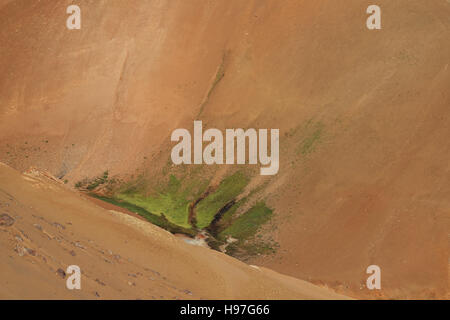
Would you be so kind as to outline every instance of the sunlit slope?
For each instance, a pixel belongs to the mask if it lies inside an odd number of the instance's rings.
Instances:
[[[120,213],[103,209],[35,171],[22,175],[0,163],[0,196],[1,200],[0,247],[0,298],[71,298],[174,299],[178,298],[235,299],[303,299],[329,299],[344,298],[330,291],[290,277],[284,276],[266,269],[249,266],[237,260],[212,250],[189,245],[167,232],[139,219]],[[82,271],[81,290],[66,290],[66,278],[58,269],[65,271],[69,265],[78,265]]]
[[[264,178],[250,171],[250,181],[237,199],[252,196],[239,212],[245,212],[262,199],[275,212],[270,225],[260,232],[280,245],[274,255],[251,258],[253,262],[304,279],[321,282],[359,296],[443,298],[448,290],[448,219],[450,192],[448,161],[450,58],[450,4],[444,0],[417,0],[377,1],[382,9],[382,31],[368,31],[365,24],[367,3],[357,0],[324,1],[136,1],[117,2],[82,1],[82,30],[72,31],[65,29],[67,1],[16,1],[0,5],[0,158],[19,170],[36,164],[73,185],[85,177],[93,178],[108,170],[110,176],[146,171],[150,191],[159,180],[167,184],[169,174],[183,175],[170,165],[170,133],[177,128],[192,128],[193,120],[201,119],[208,128],[280,128],[280,171],[276,176]],[[366,268],[372,264],[380,265],[382,272],[382,292],[370,292],[365,288]],[[233,172],[235,167],[218,166],[205,169],[216,186]]]

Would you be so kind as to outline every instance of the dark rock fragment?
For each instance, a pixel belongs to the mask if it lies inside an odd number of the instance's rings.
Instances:
[[[0,214],[0,226],[4,226],[9,227],[13,225],[15,221],[16,220],[7,214]]]
[[[58,274],[58,275],[64,279],[66,276],[66,274],[64,270],[60,268],[55,272]]]

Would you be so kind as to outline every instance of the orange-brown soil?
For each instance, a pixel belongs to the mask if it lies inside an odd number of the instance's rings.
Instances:
[[[62,184],[51,180],[37,172],[22,174],[0,163],[0,212],[2,216],[0,228],[0,299],[214,299],[337,299],[346,298],[326,289],[262,268],[250,266],[219,252],[187,244],[168,232],[134,217],[116,211],[103,209],[84,197],[69,190]],[[78,265],[82,271],[81,290],[67,290],[66,285],[67,276],[63,273],[69,265]]]
[[[208,128],[280,128],[280,172],[274,177],[253,176],[248,187],[259,188],[252,201],[263,199],[275,212],[270,227],[263,228],[260,233],[278,242],[279,247],[274,255],[253,257],[248,261],[297,278],[329,286],[355,297],[378,298],[448,298],[450,183],[450,108],[450,2],[445,0],[377,0],[382,10],[382,30],[370,31],[366,28],[368,2],[357,0],[261,0],[82,1],[82,30],[68,30],[65,26],[69,0],[0,1],[0,160],[21,171],[36,166],[73,185],[81,179],[95,177],[108,169],[111,176],[128,177],[144,171],[150,181],[158,181],[170,158],[170,133],[177,128],[191,128],[194,120],[202,120]],[[86,220],[91,229],[82,232],[84,240],[102,241],[101,248],[114,250],[113,241],[119,245],[132,235],[128,226],[121,226],[117,217],[95,209],[91,219],[88,214],[94,206],[77,199],[88,211],[59,205],[57,211],[49,213],[48,221]],[[236,296],[232,278],[249,279],[244,270],[223,278],[223,260],[239,269],[248,267],[216,253],[211,253],[212,261],[199,263],[194,256],[186,255],[182,258],[193,263],[182,276],[171,273],[178,289],[190,288],[197,296],[222,297],[201,287],[194,275],[197,269],[214,265],[208,272],[227,298]],[[372,264],[380,265],[382,272],[382,291],[370,291],[365,288],[366,268]],[[214,180],[225,175],[232,166],[212,166],[208,171]],[[136,251],[162,246],[136,238]],[[135,254],[129,258],[142,266],[153,261],[150,256]],[[94,230],[100,221],[118,232],[97,234]],[[59,278],[46,285],[61,293]],[[132,297],[140,295],[125,284],[121,289]],[[22,274],[9,269],[8,278],[20,279]],[[255,291],[249,289],[242,296],[250,297]],[[51,241],[32,229],[42,241]],[[98,267],[86,258],[82,264]],[[52,266],[70,261],[61,258]],[[179,255],[167,252],[169,260]],[[106,298],[119,293],[102,293]],[[27,295],[25,290],[11,295]],[[24,193],[21,202],[30,201]]]

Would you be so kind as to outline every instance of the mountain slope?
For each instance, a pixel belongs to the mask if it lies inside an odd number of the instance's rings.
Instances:
[[[109,298],[134,299],[249,299],[253,298],[264,299],[328,299],[345,298],[330,291],[290,277],[284,276],[264,268],[252,267],[216,251],[186,244],[171,234],[149,223],[121,213],[102,209],[83,197],[70,191],[59,182],[52,180],[35,170],[23,175],[0,163],[0,199],[1,206],[0,245],[0,299],[30,298],[37,299]],[[81,290],[67,290],[65,277],[58,269],[65,271],[69,265],[78,265],[82,271]]]
[[[239,257],[292,276],[327,285],[359,297],[425,298],[444,297],[448,294],[448,225],[450,190],[449,149],[450,61],[450,4],[444,0],[379,0],[382,11],[382,31],[368,31],[365,24],[367,3],[358,0],[276,1],[242,0],[204,1],[82,1],[82,30],[67,30],[65,9],[72,1],[15,1],[0,2],[0,159],[18,170],[27,170],[31,165],[48,171],[72,186],[86,178],[92,179],[106,172],[121,181],[119,188],[138,181],[137,196],[158,193],[168,182],[171,173],[188,185],[199,185],[199,178],[205,178],[213,190],[238,169],[234,166],[176,168],[170,163],[171,133],[176,128],[192,128],[194,120],[202,120],[207,128],[280,128],[280,171],[275,177],[260,177],[253,168],[239,166],[249,177],[248,183],[232,201],[247,201],[235,211],[238,216],[262,201],[274,212],[271,219],[258,234],[277,244],[273,255],[246,255]],[[381,293],[365,289],[366,269],[371,263],[381,266],[383,280]],[[193,190],[186,201],[195,201],[198,194]]]

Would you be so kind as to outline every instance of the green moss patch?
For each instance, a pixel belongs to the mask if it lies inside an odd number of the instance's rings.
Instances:
[[[233,221],[231,225],[218,234],[218,239],[226,239],[227,236],[230,236],[241,241],[254,237],[260,227],[272,218],[273,211],[266,206],[264,202],[259,202],[246,212]]]
[[[190,203],[194,200],[195,195],[199,193],[199,190],[192,192],[192,184],[183,187],[182,183],[173,175],[171,175],[167,187],[162,189],[155,195],[146,196],[137,192],[135,189],[129,189],[124,192],[118,194],[116,197],[121,200],[144,209],[154,215],[160,216],[163,215],[172,223],[180,226],[184,228],[189,228],[191,227],[188,221]],[[207,184],[204,181],[194,183],[201,189],[205,189]]]
[[[216,191],[210,194],[198,203],[195,209],[197,227],[201,229],[206,228],[213,220],[216,214],[228,203],[234,200],[243,190],[249,181],[247,177],[242,172],[238,172],[224,179],[220,184]]]
[[[227,177],[215,188],[209,187],[209,180],[204,178],[193,178],[192,172],[185,174],[179,178],[172,174],[165,178],[169,182],[155,184],[152,188],[149,188],[148,181],[141,176],[130,182],[106,196],[94,194],[97,187],[109,182],[107,172],[102,176],[90,181],[83,181],[82,190],[90,192],[92,196],[109,203],[122,207],[140,215],[150,222],[173,233],[179,233],[194,236],[201,230],[205,230],[209,236],[208,243],[214,249],[219,250],[226,246],[227,254],[234,255],[241,258],[261,253],[270,253],[273,246],[266,241],[260,238],[258,232],[262,226],[271,219],[273,211],[262,202],[257,203],[247,211],[239,215],[238,210],[249,198],[253,193],[238,200],[240,196],[249,182],[249,176],[239,171]],[[237,239],[234,243],[229,244],[226,240],[230,237]],[[149,189],[156,190],[150,194],[145,191]]]
[[[196,232],[194,230],[177,225],[172,223],[163,215],[156,215],[152,213],[141,207],[131,203],[114,198],[96,195],[97,194],[89,194],[92,196],[103,201],[110,203],[117,206],[122,207],[143,217],[150,222],[173,233],[180,233],[185,234],[191,236],[195,236]]]

